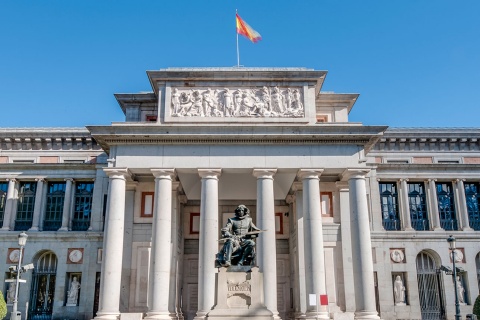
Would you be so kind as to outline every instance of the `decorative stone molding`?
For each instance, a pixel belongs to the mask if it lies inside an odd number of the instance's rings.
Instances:
[[[266,118],[270,117],[275,118],[301,118],[305,116],[303,89],[302,87],[268,87],[264,86],[260,88],[217,88],[213,89],[209,88],[202,89],[180,88],[173,88],[171,93],[170,106],[171,117],[209,117],[213,118],[232,117],[245,117],[250,118],[261,117]]]

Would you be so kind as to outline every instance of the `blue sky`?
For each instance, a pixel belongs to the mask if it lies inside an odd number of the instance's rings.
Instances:
[[[398,127],[479,127],[480,109],[480,1],[408,0],[403,1],[365,0],[232,1],[168,1],[58,0],[44,1],[0,0],[0,127],[58,127],[108,124],[125,119],[112,94],[152,90],[144,71],[172,67],[230,67],[236,65],[235,9],[264,39],[255,45],[244,38],[240,38],[241,64],[247,67],[303,67],[329,71],[322,90],[343,93],[360,93],[360,97],[350,116],[350,120],[370,125],[388,125]]]

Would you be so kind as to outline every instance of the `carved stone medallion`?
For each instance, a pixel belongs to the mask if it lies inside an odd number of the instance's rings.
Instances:
[[[390,256],[391,260],[395,263],[400,263],[404,262],[405,256],[405,255],[402,249],[390,249]]]

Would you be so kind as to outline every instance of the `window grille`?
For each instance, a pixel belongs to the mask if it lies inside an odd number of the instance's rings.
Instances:
[[[8,188],[8,182],[0,182],[0,226],[3,226],[3,222],[5,209],[6,200]]]
[[[445,230],[457,230],[458,228],[457,220],[456,216],[454,198],[452,183],[442,183],[436,183],[437,196],[438,202],[438,207],[440,219],[440,226]]]
[[[92,203],[93,191],[94,183],[90,182],[86,183],[82,182],[77,182],[75,192],[75,197],[74,214],[72,224],[72,231],[86,231],[90,226]]]
[[[465,192],[467,209],[470,227],[477,231],[480,230],[480,209],[479,211],[480,203],[480,197],[478,193],[480,191],[480,187],[479,183],[464,183]]]
[[[397,184],[395,182],[391,183],[387,182],[379,183],[380,190],[380,194],[382,217],[383,225],[385,230],[400,230],[401,226],[399,217],[398,200]]]
[[[407,183],[408,193],[409,207],[411,219],[412,227],[418,231],[429,230],[429,223],[427,214],[426,203],[426,198],[425,187],[423,183]]]
[[[45,217],[43,227],[43,231],[56,231],[60,228],[62,224],[63,210],[64,205],[66,182],[48,182],[48,188],[46,202],[46,206]]]
[[[36,186],[38,185],[34,182],[21,182],[19,188],[19,192],[17,206],[17,211],[14,230],[17,231],[25,231],[29,229],[32,225],[35,200]]]

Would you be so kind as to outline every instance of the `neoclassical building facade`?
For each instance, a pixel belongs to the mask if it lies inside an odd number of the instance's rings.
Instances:
[[[219,299],[219,269],[214,260],[221,246],[221,230],[240,203],[246,205],[255,224],[263,231],[256,240],[255,252],[260,280],[262,304],[274,319],[454,319],[454,281],[443,271],[453,263],[447,240],[450,234],[458,240],[454,258],[459,269],[457,288],[462,314],[470,313],[479,291],[480,239],[479,183],[480,179],[480,131],[475,128],[392,128],[349,122],[348,116],[359,95],[321,92],[327,72],[301,68],[173,68],[147,72],[152,88],[151,92],[114,95],[126,117],[124,122],[81,128],[43,128],[1,129],[0,134],[0,241],[4,281],[12,278],[8,268],[19,262],[17,235],[23,230],[29,235],[21,264],[34,263],[35,269],[24,274],[19,290],[19,310],[30,319],[213,319]],[[227,303],[232,309],[253,308],[247,287],[242,287],[242,295],[229,291]],[[9,306],[12,302],[12,282],[6,282],[2,290]]]

